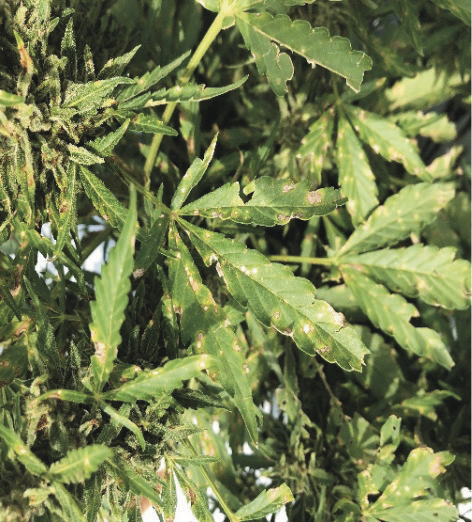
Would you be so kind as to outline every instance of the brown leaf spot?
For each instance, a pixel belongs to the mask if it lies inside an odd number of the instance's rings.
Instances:
[[[322,198],[320,193],[317,191],[311,191],[313,192],[309,192],[307,196],[307,199],[310,204],[320,203],[322,202]]]

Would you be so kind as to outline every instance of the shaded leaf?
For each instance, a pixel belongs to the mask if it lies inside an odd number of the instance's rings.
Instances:
[[[8,448],[14,452],[17,458],[26,468],[31,474],[38,476],[44,475],[46,473],[47,469],[43,462],[35,456],[22,440],[21,437],[12,430],[0,424],[0,439],[6,444]]]
[[[413,142],[406,137],[400,127],[386,119],[374,113],[352,106],[345,106],[345,109],[350,119],[353,126],[358,133],[361,139],[371,147],[375,153],[379,154],[387,160],[392,161],[400,162],[410,174],[416,175],[422,179],[428,180],[429,176]]]
[[[374,176],[371,169],[366,155],[355,133],[347,119],[341,116],[338,122],[338,131],[336,145],[338,171],[339,173],[339,182],[342,188],[343,193],[348,199],[346,207],[351,215],[354,225],[362,222],[372,209],[378,205],[378,191]]]
[[[100,156],[105,157],[110,156],[114,148],[118,143],[125,133],[128,128],[130,121],[131,120],[127,119],[125,121],[117,130],[107,134],[106,136],[99,137],[92,141],[87,143],[87,145],[96,151]]]
[[[133,258],[137,216],[136,207],[136,197],[133,191],[130,208],[120,236],[116,245],[110,252],[106,265],[102,265],[101,278],[95,277],[95,300],[91,304],[92,322],[90,326],[91,336],[95,346],[95,354],[91,359],[91,366],[94,378],[94,389],[99,392],[104,386],[113,368],[113,363],[117,355],[117,349],[121,341],[120,329],[125,317],[124,312],[128,302],[128,294],[131,288],[131,284],[129,280],[133,267]]]
[[[392,196],[387,199],[383,205],[374,210],[366,222],[357,228],[340,250],[339,254],[352,253],[360,253],[397,243],[412,234],[419,234],[424,227],[435,219],[438,213],[454,196],[454,184],[440,183],[434,184],[420,183],[413,185],[408,185]]]
[[[103,445],[96,444],[69,451],[65,457],[51,465],[49,472],[53,479],[56,479],[64,483],[75,483],[82,482],[96,472],[100,466],[105,460],[113,457],[113,450]]]
[[[469,0],[433,0],[436,4],[440,6],[441,8],[446,9],[453,13],[456,17],[460,18],[466,25],[471,26],[471,6]]]
[[[82,511],[77,504],[74,498],[60,482],[54,481],[52,485],[54,493],[61,507],[64,519],[64,520],[68,520],[80,522],[87,522],[83,515]]]
[[[335,362],[347,371],[354,370],[360,371],[367,350],[354,330],[344,325],[344,316],[334,311],[328,303],[315,299],[315,288],[308,280],[294,276],[292,271],[286,266],[271,262],[258,251],[247,249],[244,244],[225,238],[223,235],[207,231],[186,223],[185,227],[190,233],[189,237],[208,266],[215,262],[218,273],[222,276],[229,291],[240,305],[247,307],[263,325],[275,327],[281,334],[291,336],[300,349],[310,355],[318,354],[330,362]]]

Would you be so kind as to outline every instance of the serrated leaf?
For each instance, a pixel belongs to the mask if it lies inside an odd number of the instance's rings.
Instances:
[[[273,16],[267,12],[254,14],[246,13],[238,13],[236,22],[245,40],[246,44],[254,54],[259,71],[267,74],[272,81],[271,86],[277,89],[276,93],[280,95],[285,93],[285,83],[293,74],[293,68],[289,56],[285,53],[278,55],[278,48],[271,42],[275,42],[302,56],[312,65],[320,65],[345,78],[347,85],[358,92],[363,79],[364,72],[372,68],[372,61],[365,53],[358,51],[352,51],[349,40],[338,36],[330,37],[328,30],[323,27],[312,28],[308,22],[301,20],[291,21],[289,17],[285,15]],[[270,53],[271,63],[267,63],[265,53]]]
[[[116,433],[115,427],[120,425],[124,426],[130,430],[136,437],[141,447],[142,451],[145,451],[146,443],[142,433],[139,427],[127,417],[130,415],[128,410],[128,416],[121,415],[121,408],[119,412],[114,409],[111,405],[104,401],[100,401],[99,406],[105,413],[109,415],[112,420],[114,426],[111,426],[110,431]],[[106,394],[101,395],[104,397]]]
[[[96,151],[100,156],[105,157],[110,156],[114,148],[122,138],[128,128],[131,119],[126,119],[124,123],[116,130],[104,136],[99,137],[92,141],[87,143],[87,145]]]
[[[63,519],[68,520],[80,522],[87,522],[81,510],[77,504],[74,498],[60,482],[54,481],[52,485],[55,495],[61,507]]]
[[[90,325],[91,337],[95,347],[95,354],[91,359],[91,366],[94,378],[94,387],[97,392],[102,390],[113,368],[113,363],[117,355],[117,350],[121,340],[120,329],[125,317],[124,312],[128,302],[128,294],[131,288],[129,277],[132,273],[137,214],[136,209],[136,196],[133,190],[128,214],[117,243],[111,251],[106,265],[102,265],[100,278],[96,277],[94,281],[95,285],[95,300],[91,304],[92,321]]]
[[[405,31],[407,37],[415,49],[419,54],[423,55],[423,36],[424,32],[421,27],[419,19],[419,11],[417,3],[406,0],[393,0],[392,5],[393,9]]]
[[[25,97],[9,93],[3,90],[0,90],[0,106],[11,106],[16,105],[22,103],[24,103],[25,99]]]
[[[466,25],[471,26],[471,6],[469,0],[433,0],[436,4],[440,6],[441,8],[446,9],[453,13],[456,17],[460,18]]]
[[[421,183],[413,185],[408,185],[386,200],[384,204],[373,211],[366,222],[357,228],[339,251],[340,256],[348,252],[353,254],[365,252],[394,244],[406,238],[411,234],[419,234],[424,227],[435,219],[438,213],[454,196],[454,185],[449,183],[440,183],[434,184]]]
[[[310,126],[308,134],[301,140],[301,146],[297,152],[297,157],[304,157],[309,156],[312,160],[312,166],[315,178],[321,184],[321,173],[324,161],[324,157],[332,144],[332,137],[334,125],[334,111],[328,110],[317,120]]]
[[[425,168],[425,166],[416,149],[412,141],[406,137],[400,127],[386,119],[374,113],[366,111],[354,106],[344,106],[345,109],[350,119],[353,126],[359,135],[359,137],[373,149],[375,153],[379,154],[387,160],[392,161],[400,162],[410,174],[417,176],[422,179],[429,180],[430,177]]]
[[[344,315],[335,312],[328,303],[315,299],[315,288],[308,280],[294,276],[292,271],[286,266],[271,262],[258,251],[247,249],[244,244],[226,238],[220,234],[203,230],[187,223],[184,227],[188,230],[190,239],[208,266],[215,262],[218,273],[224,279],[229,291],[240,305],[249,309],[260,322],[267,326],[273,326],[280,332],[293,338],[299,348],[310,355],[318,354],[330,362],[335,362],[348,371],[354,370],[361,371],[364,355],[368,353],[357,333],[351,328],[344,325]]]
[[[295,184],[287,180],[278,180],[265,176],[259,178],[247,185],[244,190],[245,194],[252,194],[251,199],[246,203],[239,197],[240,187],[238,182],[229,183],[182,208],[178,214],[185,215],[199,215],[211,218],[228,219],[236,223],[266,226],[284,225],[294,218],[298,219],[307,220],[315,216],[326,215],[345,203],[346,199],[342,196],[340,191],[330,187],[311,191],[311,183],[307,181],[301,181]]]
[[[49,391],[40,396],[37,400],[40,401],[48,399],[56,399],[68,401],[76,403],[81,403],[85,404],[90,403],[94,401],[94,397],[91,395],[86,393],[80,392],[73,390],[59,389]]]
[[[162,134],[170,136],[177,136],[178,132],[172,128],[166,125],[154,115],[146,115],[141,113],[131,118],[129,126],[129,130],[137,132],[140,132],[156,134]]]
[[[155,221],[145,237],[144,238],[141,243],[140,249],[136,257],[134,265],[134,273],[147,270],[156,259],[164,241],[166,232],[167,232],[169,224],[169,219],[167,215],[161,214]]]
[[[79,147],[68,143],[67,147],[69,151],[70,155],[70,159],[74,162],[80,165],[87,165],[100,164],[104,163],[104,159],[94,154],[83,147]]]
[[[70,18],[66,27],[63,38],[61,42],[61,56],[66,58],[67,60],[65,68],[65,74],[67,78],[73,78],[76,82],[77,78],[77,52],[75,39],[73,25],[73,18]]]
[[[429,112],[425,113],[421,111],[406,111],[395,115],[390,118],[394,122],[398,123],[409,137],[413,137],[419,134],[424,137],[428,137],[438,143],[451,141],[455,139],[457,135],[456,129],[454,124],[450,122],[446,114],[442,114],[434,112]]]
[[[268,38],[255,30],[251,23],[244,20],[238,17],[237,21],[237,25],[247,47],[251,52],[255,60],[259,74],[266,74],[272,89],[278,96],[283,96],[287,90],[286,83],[293,78],[294,70],[292,62],[287,53],[280,53],[279,47]]]
[[[184,490],[187,494],[191,491],[191,505],[192,511],[199,522],[213,522],[214,518],[208,507],[208,498],[194,482],[188,477],[186,473],[179,468],[175,466],[175,472],[181,484],[185,486]]]
[[[336,145],[337,161],[340,185],[344,194],[348,199],[346,207],[352,218],[354,226],[363,221],[370,211],[378,205],[378,201],[377,197],[378,193],[377,185],[366,155],[355,133],[347,119],[341,116],[338,122],[338,131]]]
[[[120,75],[132,59],[138,50],[142,46],[138,45],[133,49],[129,52],[119,57],[113,58],[107,61],[103,68],[99,73],[97,77],[98,80],[103,80],[115,77]]]
[[[190,50],[163,67],[157,66],[156,68],[139,78],[135,78],[134,85],[125,88],[117,97],[120,109],[127,109],[131,110],[144,107],[145,102],[150,99],[151,95],[150,92],[143,105],[136,107],[133,98],[145,92],[164,78],[184,61],[189,56]]]
[[[111,79],[89,82],[84,84],[76,83],[69,84],[65,93],[63,107],[67,108],[72,107],[76,107],[81,112],[85,112],[100,108],[105,98],[109,96],[118,85],[129,84],[134,84],[135,81],[126,77],[116,77]]]
[[[216,361],[204,353],[203,355],[189,356],[183,359],[176,359],[168,362],[161,368],[141,373],[133,380],[124,384],[120,387],[102,394],[102,397],[107,400],[118,400],[126,402],[134,402],[138,400],[152,401],[158,396],[164,394],[170,394],[173,390],[182,386],[183,381],[198,376],[202,370],[207,369],[214,365]]]
[[[60,223],[53,255],[56,255],[62,251],[69,237],[70,232],[75,226],[77,218],[76,207],[78,188],[79,183],[77,177],[77,166],[74,162],[70,162],[67,169],[66,186],[61,198],[59,210],[59,219]]]
[[[35,456],[22,440],[21,437],[12,430],[0,424],[0,439],[4,441],[8,448],[14,452],[17,458],[26,468],[31,474],[38,476],[44,475],[46,473],[47,469],[43,462]]]
[[[83,482],[98,470],[98,469],[105,460],[113,457],[113,450],[105,446],[96,444],[69,451],[65,457],[54,463],[50,466],[49,473],[53,479],[65,483],[76,483]]]
[[[178,86],[168,89],[163,89],[153,93],[150,99],[146,104],[146,107],[150,107],[166,103],[177,102],[202,102],[224,94],[238,88],[245,83],[249,76],[245,76],[238,81],[228,85],[220,87],[207,87],[203,84],[199,85],[189,84],[182,86]]]
[[[391,88],[386,91],[386,97],[389,103],[390,112],[402,107],[410,107],[420,109],[426,109],[448,99],[454,95],[458,87],[463,83],[461,77],[458,73],[450,75],[446,73],[441,73],[432,67],[431,69],[419,72],[414,78],[403,78],[394,84]]]
[[[200,181],[207,170],[210,163],[213,157],[216,145],[218,134],[215,134],[210,145],[204,155],[203,161],[197,157],[180,181],[171,202],[171,209],[175,211],[180,209],[180,208],[187,198],[190,192]]]
[[[210,291],[202,282],[200,275],[190,254],[176,231],[172,230],[169,236],[169,248],[176,252],[177,259],[169,262],[169,277],[171,282],[173,303],[176,308],[182,311],[180,322],[182,340],[185,344],[190,341],[195,344],[195,350],[215,357],[218,363],[218,374],[221,384],[233,399],[240,412],[253,441],[257,442],[258,438],[256,412],[247,371],[249,370],[235,334],[226,322],[226,317],[214,300]]]
[[[470,281],[471,267],[469,262],[465,260],[454,260],[455,252],[453,248],[440,248],[417,244],[406,248],[392,249],[386,249],[353,256],[346,256],[341,262],[363,267],[361,271],[375,280],[389,287],[392,291],[401,293],[410,297],[418,297],[429,304],[450,309],[467,309],[470,305]]]
[[[448,369],[455,365],[444,343],[437,332],[428,328],[415,328],[410,322],[411,317],[419,317],[418,310],[398,294],[391,294],[384,286],[377,284],[357,270],[343,265],[342,272],[345,281],[351,290],[358,303],[376,328],[380,328],[387,334],[394,337],[400,346],[412,353],[429,359]]]
[[[447,452],[435,453],[429,448],[423,447],[411,451],[406,462],[398,473],[396,477],[386,488],[378,500],[364,511],[365,515],[376,517],[382,520],[399,522],[405,520],[422,520],[429,521],[438,520],[438,516],[434,516],[435,510],[431,512],[425,508],[425,514],[430,513],[431,517],[421,519],[420,507],[427,508],[428,504],[440,510],[448,506],[450,510],[443,512],[450,516],[454,512],[457,517],[455,508],[442,499],[431,498],[423,500],[417,497],[428,495],[428,491],[434,486],[434,479],[445,471],[444,465],[451,461]],[[456,518],[444,518],[444,520],[456,520]]]
[[[99,215],[112,226],[121,231],[128,215],[128,209],[122,205],[114,195],[97,176],[84,166],[79,166],[79,172],[82,184],[86,194],[93,204]],[[137,238],[142,242],[145,236],[142,231],[138,228],[136,231]]]
[[[294,498],[290,490],[286,484],[283,484],[276,488],[270,489],[261,493],[252,501],[238,510],[235,515],[239,521],[247,521],[261,518],[276,512],[285,504],[294,500]]]
[[[143,496],[150,500],[154,504],[162,508],[162,502],[159,494],[155,487],[158,484],[152,484],[143,477],[139,475],[123,460],[118,461],[114,461],[109,461],[109,464],[116,476],[122,479],[124,488],[124,491],[130,491],[138,496]]]
[[[414,500],[404,505],[395,505],[386,509],[380,509],[369,511],[369,515],[375,517],[375,519],[384,522],[436,522],[439,520],[442,522],[456,522],[458,519],[458,513],[455,506],[443,499],[435,498],[437,499],[418,500]],[[396,498],[397,503],[403,500]]]

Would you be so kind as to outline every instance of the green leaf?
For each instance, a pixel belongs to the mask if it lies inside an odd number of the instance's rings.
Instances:
[[[363,221],[370,211],[378,205],[378,192],[376,183],[366,155],[357,137],[348,120],[341,116],[338,122],[338,131],[336,145],[338,171],[339,173],[339,182],[342,188],[343,193],[348,199],[346,207],[351,215],[354,226]]]
[[[239,521],[247,521],[261,518],[276,512],[285,504],[294,500],[294,498],[289,488],[284,483],[281,486],[262,492],[252,501],[238,510],[235,514]]]
[[[77,204],[78,191],[77,166],[74,162],[70,162],[67,171],[66,186],[60,203],[59,212],[59,227],[54,252],[54,256],[61,252],[69,238],[70,231],[74,228],[77,219],[76,202]]]
[[[418,4],[409,0],[393,0],[392,5],[393,9],[406,33],[407,38],[419,54],[423,55],[423,32],[420,24]]]
[[[140,248],[135,260],[134,267],[134,274],[138,275],[149,268],[155,261],[158,255],[164,241],[165,235],[168,231],[169,221],[168,215],[162,214],[155,221],[145,237],[142,241]]]
[[[179,215],[199,215],[211,218],[228,219],[237,223],[267,226],[284,225],[294,218],[307,220],[314,216],[326,215],[345,203],[346,199],[342,196],[340,191],[330,187],[312,191],[310,182],[302,181],[295,184],[287,180],[278,180],[265,176],[247,184],[244,190],[246,195],[252,194],[251,199],[246,203],[239,197],[240,187],[238,182],[227,184],[184,207],[180,210]]]
[[[81,510],[77,504],[74,498],[60,482],[54,481],[52,484],[53,489],[60,506],[61,506],[63,519],[66,520],[81,522],[87,522]]]
[[[25,99],[25,97],[9,93],[3,90],[0,90],[0,106],[13,106],[22,103],[24,103]]]
[[[390,294],[384,286],[377,284],[360,272],[352,268],[342,266],[342,272],[344,279],[361,307],[376,328],[380,328],[387,334],[393,336],[400,346],[412,353],[429,359],[448,369],[455,365],[443,341],[437,332],[428,328],[415,328],[410,322],[411,317],[419,317],[418,310],[401,296],[397,294]]]
[[[76,83],[69,84],[65,93],[63,107],[67,108],[72,107],[76,107],[81,112],[87,112],[101,107],[106,97],[109,96],[118,85],[129,84],[134,84],[135,81],[126,77],[116,77],[111,79],[89,82],[84,84]]]
[[[99,137],[92,141],[87,143],[87,145],[96,151],[100,156],[105,157],[110,156],[114,148],[122,138],[128,128],[131,119],[126,119],[125,121],[117,130],[107,134],[106,136]]]
[[[37,458],[25,444],[19,435],[18,435],[12,430],[0,424],[0,437],[10,450],[14,452],[18,460],[25,466],[28,471],[34,475],[39,476],[43,475],[47,472],[47,468],[41,460]]]
[[[198,85],[192,84],[187,84],[183,86],[178,86],[168,89],[162,89],[154,93],[150,99],[146,104],[146,107],[150,107],[175,102],[202,102],[224,94],[233,90],[237,89],[246,82],[249,76],[245,76],[238,81],[228,85],[220,87],[207,87],[203,84]]]
[[[329,110],[320,115],[322,116],[310,126],[308,134],[301,140],[301,146],[297,152],[297,157],[310,157],[312,161],[312,166],[315,179],[321,184],[321,173],[323,166],[325,156],[332,143],[332,137],[334,125],[334,110]]]
[[[352,51],[349,40],[336,36],[331,38],[328,31],[325,27],[312,28],[307,21],[297,20],[293,22],[285,15],[278,15],[274,17],[267,12],[254,14],[238,12],[236,22],[244,38],[246,45],[254,55],[259,72],[268,75],[272,87],[277,94],[283,95],[286,89],[285,82],[290,79],[293,74],[293,67],[289,56],[285,53],[279,54],[278,46],[271,42],[281,45],[300,55],[313,65],[320,65],[345,78],[347,85],[358,92],[363,79],[364,72],[372,68],[372,61],[365,53],[358,51]]]
[[[73,18],[70,18],[66,27],[63,38],[61,42],[61,56],[66,58],[65,74],[67,78],[73,78],[75,82],[77,79],[77,52],[73,26]]]
[[[84,166],[80,166],[79,171],[80,176],[83,187],[88,197],[92,202],[99,215],[112,226],[121,231],[124,225],[128,215],[128,210],[118,200],[99,178]],[[145,237],[142,231],[138,228],[136,232],[137,237],[141,242]]]
[[[416,149],[412,141],[405,136],[401,128],[388,120],[374,113],[366,111],[354,106],[345,106],[344,108],[360,138],[372,148],[375,153],[379,154],[387,160],[392,161],[400,162],[410,174],[420,177],[422,179],[429,180],[430,176],[425,169],[425,166]]]
[[[138,400],[152,401],[160,395],[169,395],[173,390],[182,386],[183,381],[190,379],[199,375],[202,370],[207,369],[214,365],[217,361],[205,354],[203,355],[189,356],[182,359],[176,359],[168,362],[161,368],[140,373],[135,379],[124,384],[120,387],[102,394],[102,398],[108,400],[118,400],[126,402],[134,402]]]
[[[119,57],[109,59],[99,73],[97,77],[98,80],[104,80],[115,77],[120,75],[132,59],[138,50],[142,46],[138,45],[133,49],[129,52]]]
[[[354,256],[345,256],[341,262],[363,267],[361,271],[375,280],[389,287],[392,291],[401,293],[410,297],[418,297],[429,304],[450,309],[467,309],[470,305],[470,296],[471,286],[470,279],[471,267],[469,262],[465,260],[454,260],[455,250],[449,247],[440,249],[436,247],[417,244],[406,248],[392,249],[385,249]]]
[[[151,71],[139,78],[135,78],[134,84],[127,87],[116,97],[119,104],[119,109],[129,109],[131,110],[144,107],[145,103],[150,99],[151,93],[147,94],[144,100],[143,100],[137,104],[133,98],[145,92],[164,78],[184,61],[189,55],[191,51],[187,51],[169,64],[163,67],[158,66]]]
[[[428,137],[438,143],[451,141],[455,139],[457,135],[456,128],[454,124],[450,122],[446,114],[442,114],[434,112],[429,112],[425,113],[421,111],[408,111],[393,115],[390,119],[398,124],[405,132],[409,137],[413,137],[419,134],[424,137]]]
[[[146,447],[146,443],[144,439],[143,435],[139,427],[126,416],[117,411],[110,405],[104,401],[100,401],[99,406],[105,413],[109,415],[114,425],[111,429],[113,430],[114,426],[122,425],[129,429],[136,437],[141,447],[142,451],[144,451]],[[101,396],[105,397],[106,393]]]
[[[105,446],[96,444],[69,451],[65,457],[50,466],[49,473],[53,479],[65,483],[76,483],[83,482],[99,469],[104,460],[113,458],[113,450]]]
[[[412,185],[408,185],[386,200],[384,204],[375,209],[366,222],[357,228],[339,251],[340,255],[347,253],[361,253],[397,243],[412,234],[418,235],[424,227],[436,219],[438,213],[454,196],[454,185],[446,183],[429,184],[424,182]]]
[[[168,135],[169,136],[177,136],[178,132],[172,128],[166,125],[154,115],[146,115],[141,113],[131,118],[129,126],[129,130],[139,132]]]
[[[133,267],[133,258],[137,216],[135,192],[133,190],[129,211],[117,244],[110,252],[107,264],[102,266],[100,278],[95,277],[95,294],[96,300],[91,303],[92,321],[90,325],[91,336],[95,346],[95,354],[91,359],[91,366],[94,378],[94,387],[97,392],[102,390],[113,368],[113,363],[117,355],[117,349],[121,341],[120,329],[125,317],[124,312],[128,302],[128,294],[131,288],[131,284],[129,280]]]
[[[439,475],[445,472],[444,464],[450,460],[447,452],[435,453],[429,448],[423,447],[411,451],[406,462],[402,467],[394,480],[388,485],[383,493],[374,504],[368,507],[364,514],[383,520],[391,522],[400,522],[406,520],[434,521],[439,520],[457,520],[457,511],[451,504],[441,499],[430,498],[422,500],[417,498],[428,495],[428,490],[434,487],[434,479]],[[421,508],[424,508],[424,518],[421,514]]]
[[[364,355],[368,353],[355,330],[344,325],[344,316],[334,311],[328,303],[315,299],[315,288],[308,280],[294,276],[292,271],[286,266],[271,262],[258,251],[247,249],[244,244],[226,238],[220,234],[203,230],[187,223],[185,227],[189,232],[190,239],[199,252],[208,267],[215,262],[217,271],[227,286],[229,291],[240,305],[248,308],[260,322],[267,326],[272,326],[285,335],[290,336],[301,350],[311,355],[319,354],[329,362],[335,362],[348,371],[354,370],[361,371]]]
[[[456,17],[460,18],[466,25],[471,26],[471,6],[469,0],[433,0],[436,4],[440,6],[441,8],[446,9],[453,13]]]
[[[400,431],[401,423],[401,419],[392,414],[383,425],[380,432],[380,447],[384,448],[388,445],[392,451],[395,451],[401,441]]]
[[[191,190],[199,183],[206,171],[213,157],[216,145],[218,134],[215,134],[210,145],[205,153],[203,160],[196,158],[181,180],[171,201],[171,209],[175,211],[180,209],[180,208],[187,198]]]
[[[121,486],[125,492],[130,491],[136,495],[145,497],[160,508],[162,507],[162,501],[155,487],[158,483],[153,484],[135,472],[132,467],[127,464],[124,460],[115,460],[113,461],[109,460],[108,463],[116,476],[122,480],[123,484]]]
[[[40,401],[48,399],[56,399],[78,403],[82,403],[86,404],[94,401],[94,397],[89,394],[72,390],[60,389],[58,390],[52,390],[47,392],[40,396],[37,400]]]
[[[202,352],[214,357],[218,364],[218,377],[221,384],[233,399],[245,423],[251,437],[254,442],[258,440],[256,408],[253,402],[250,383],[247,373],[249,369],[235,334],[227,323],[225,314],[216,303],[209,289],[203,284],[199,273],[192,258],[176,230],[171,230],[169,237],[169,247],[176,252],[177,259],[169,261],[169,277],[171,282],[173,303],[177,310],[183,310],[180,320],[181,336],[184,343],[193,342],[197,352]]]
[[[78,147],[68,143],[67,147],[69,151],[71,160],[76,163],[80,165],[87,165],[100,164],[104,163],[104,159],[94,154],[83,147]]]

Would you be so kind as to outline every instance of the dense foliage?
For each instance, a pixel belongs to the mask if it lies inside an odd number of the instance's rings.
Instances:
[[[148,498],[163,521],[174,519],[178,481],[200,521],[211,521],[217,508],[232,522],[265,518],[284,506],[290,521],[456,521],[460,488],[469,483],[470,407],[470,3],[464,0],[358,0],[346,2],[279,0],[0,0],[0,453],[0,517],[2,521],[140,520],[140,497]],[[99,275],[87,270],[89,257],[100,247],[106,256]]]

